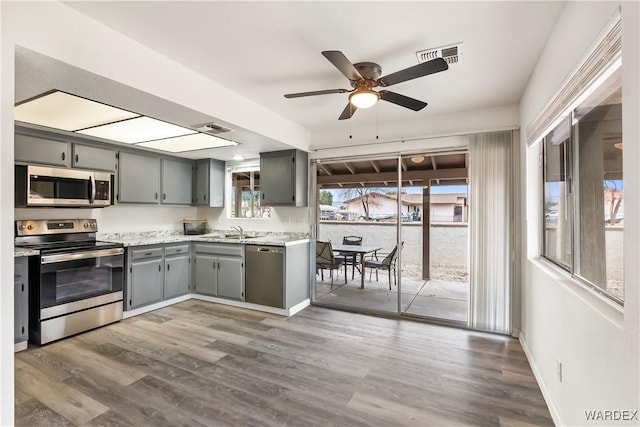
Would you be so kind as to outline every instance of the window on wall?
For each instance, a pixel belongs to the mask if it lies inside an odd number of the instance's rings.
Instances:
[[[607,73],[608,77],[591,86],[585,91],[569,114],[543,138],[543,256],[570,271],[573,275],[603,294],[620,303],[624,303],[623,258],[624,203],[624,184],[622,162],[624,151],[622,137],[622,99],[621,72],[619,64]]]
[[[230,203],[229,217],[234,218],[269,218],[271,215],[271,207],[264,207],[260,205],[261,196],[260,191],[260,174],[258,168],[249,167],[242,170],[236,170],[231,172],[231,187],[229,193],[231,198]]]

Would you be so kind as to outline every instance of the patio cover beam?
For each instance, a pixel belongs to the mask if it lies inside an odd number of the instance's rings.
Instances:
[[[382,172],[380,173],[359,173],[351,175],[342,175],[320,176],[317,177],[318,184],[324,185],[353,183],[354,184],[372,182],[397,181],[397,172]],[[468,168],[454,168],[452,169],[424,170],[418,171],[409,171],[401,173],[404,181],[419,181],[426,182],[437,179],[465,179],[468,175]]]

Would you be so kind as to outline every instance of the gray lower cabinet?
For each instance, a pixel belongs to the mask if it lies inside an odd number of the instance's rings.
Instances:
[[[244,248],[242,244],[213,244],[199,243],[194,245],[195,258],[194,269],[194,293],[244,301]]]
[[[117,169],[118,158],[117,160],[117,152],[114,150],[76,144],[73,144],[72,167],[93,170],[102,170],[110,172],[115,172]]]
[[[119,159],[118,190],[117,201],[120,203],[131,203],[158,204],[160,200],[160,178],[161,168],[160,158],[126,152],[119,152]]]
[[[166,204],[179,204],[190,205],[192,202],[192,185],[193,163],[190,161],[182,161],[162,158],[161,184],[162,194],[161,203]]]
[[[162,301],[164,292],[163,285],[162,258],[146,259],[133,262],[130,268],[130,275],[131,281],[130,286],[131,292],[129,296],[129,304],[131,308],[134,308]]]
[[[229,257],[221,256],[218,258],[219,266],[217,276],[218,283],[217,290],[219,297],[240,300],[244,300],[243,279],[243,269],[244,265],[241,257]]]
[[[225,169],[224,162],[212,159],[202,159],[195,162],[195,169],[193,177],[193,203],[200,206],[219,207],[224,207],[224,199]]]
[[[187,294],[190,292],[191,288],[190,284],[191,272],[190,252],[188,243],[187,245],[165,246],[165,253],[164,264],[165,268],[164,285],[164,299],[167,299]]]
[[[72,145],[68,142],[51,139],[40,138],[28,135],[24,135],[15,133],[15,151],[14,153],[16,162],[43,164],[64,167],[69,167],[71,164],[70,147]]]
[[[28,340],[28,258],[26,257],[15,258],[14,265],[14,342],[17,343],[23,342]]]
[[[128,248],[126,253],[127,259],[127,281],[125,303],[125,310],[130,310],[190,293],[191,289],[191,248],[190,243],[160,245],[138,246]]]
[[[194,289],[195,293],[213,296],[217,296],[217,265],[218,259],[215,255],[201,254],[196,253],[194,268],[195,276]]]

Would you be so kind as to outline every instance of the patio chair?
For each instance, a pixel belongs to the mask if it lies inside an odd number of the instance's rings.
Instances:
[[[381,261],[376,259],[375,255],[369,259],[365,260],[364,265],[365,268],[370,268],[370,274],[369,281],[371,281],[372,273],[375,268],[376,274],[376,281],[378,281],[378,270],[384,270],[388,271],[389,281],[389,288],[391,291],[391,273],[393,269],[394,285],[397,286],[395,272],[396,272],[397,252],[397,244],[392,251]],[[404,242],[401,242],[401,249],[403,246]]]
[[[343,263],[342,259],[336,258],[334,257],[331,242],[316,241],[316,275],[319,269],[321,275],[321,279],[324,281],[323,273],[324,269],[329,269],[331,280],[331,287],[333,287],[333,270],[338,270]]]
[[[355,270],[357,267],[360,272],[359,263],[357,259],[357,255],[348,253],[344,253],[340,252],[339,256],[343,257],[343,261],[345,269],[345,282],[346,284],[347,269],[350,264],[352,267],[352,281],[355,276]],[[345,245],[349,245],[362,246],[362,242],[363,238],[359,236],[344,236],[342,244]],[[363,274],[362,272],[359,273]]]

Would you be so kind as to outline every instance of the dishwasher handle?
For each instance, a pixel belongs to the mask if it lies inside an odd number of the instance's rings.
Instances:
[[[262,246],[250,245],[246,245],[245,248],[246,252],[264,254],[270,253],[275,254],[283,254],[283,248],[279,247]]]

